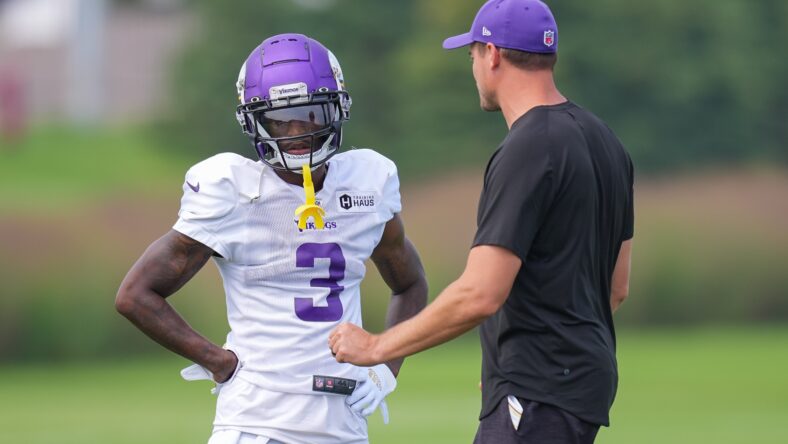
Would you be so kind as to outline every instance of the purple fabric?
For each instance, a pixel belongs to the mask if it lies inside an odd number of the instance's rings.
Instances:
[[[444,42],[442,46],[446,49],[454,49],[469,45],[474,41],[473,37],[470,32],[447,38]]]
[[[315,322],[332,322],[340,320],[343,314],[343,308],[339,294],[344,290],[344,286],[338,284],[344,277],[346,261],[341,248],[337,243],[304,243],[296,249],[296,267],[313,268],[316,258],[326,258],[330,260],[328,278],[315,278],[310,281],[310,287],[320,287],[329,289],[329,293],[326,298],[327,306],[314,306],[314,298],[295,297],[294,302],[296,316],[304,321]]]
[[[300,79],[307,84],[308,93],[315,92],[321,88],[336,90],[337,85],[329,59],[328,50],[320,43],[301,34],[280,34],[267,39],[251,53],[245,63],[246,69],[243,103],[249,103],[254,96],[264,100],[270,98],[269,90],[273,87],[289,84],[295,79]],[[296,63],[280,63],[286,61]]]
[[[558,35],[556,22],[548,6],[539,0],[489,0],[481,7],[472,24],[469,32],[446,39],[443,43],[444,49],[454,49],[468,45],[473,42],[492,43],[498,47],[507,48],[537,53],[553,53],[557,51]]]

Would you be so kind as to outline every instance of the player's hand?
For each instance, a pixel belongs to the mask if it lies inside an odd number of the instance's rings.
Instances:
[[[216,383],[224,383],[229,381],[234,376],[238,369],[239,365],[239,360],[236,354],[230,350],[222,349],[222,355],[220,360],[222,364],[220,368],[211,374],[213,379]]]
[[[181,370],[181,377],[187,381],[193,381],[204,380],[213,381],[217,384],[211,391],[212,394],[217,395],[223,386],[232,382],[235,377],[243,366],[243,361],[239,360],[236,354],[229,350],[224,350],[222,358],[223,361],[222,368],[219,372],[213,373],[206,368],[198,364],[194,364]],[[228,367],[232,363],[229,373],[225,367]]]
[[[329,346],[332,353],[338,362],[343,363],[351,363],[360,366],[371,366],[381,363],[381,361],[375,361],[374,353],[378,338],[378,336],[369,333],[356,325],[348,323],[343,323],[334,329],[329,336]]]
[[[359,381],[359,385],[355,389],[352,394],[346,398],[346,402],[353,411],[365,417],[369,416],[380,406],[384,424],[388,424],[389,418],[387,405],[384,398],[395,389],[397,384],[395,377],[387,365],[381,364],[373,367],[366,368],[366,378]]]

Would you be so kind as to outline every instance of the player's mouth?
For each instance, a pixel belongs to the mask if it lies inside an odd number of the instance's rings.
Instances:
[[[306,147],[308,148],[295,148],[283,151],[287,154],[292,155],[302,155],[309,154],[310,152],[310,148]]]
[[[302,155],[309,154],[311,149],[310,144],[300,143],[294,143],[288,144],[282,143],[281,146],[282,151],[286,154],[293,155]]]

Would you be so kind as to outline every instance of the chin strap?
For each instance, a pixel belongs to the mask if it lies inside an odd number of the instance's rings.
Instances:
[[[324,227],[323,217],[326,211],[315,203],[315,193],[311,175],[311,171],[308,164],[302,165],[302,173],[304,181],[303,185],[305,193],[305,204],[300,206],[295,210],[295,214],[298,218],[298,228],[302,230],[306,229],[307,220],[311,217],[314,219],[315,228],[321,231]]]

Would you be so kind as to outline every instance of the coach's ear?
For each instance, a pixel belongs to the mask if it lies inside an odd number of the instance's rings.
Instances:
[[[493,44],[488,42],[486,45],[486,53],[489,59],[487,62],[490,69],[493,70],[497,69],[501,63],[501,54],[500,49]]]

